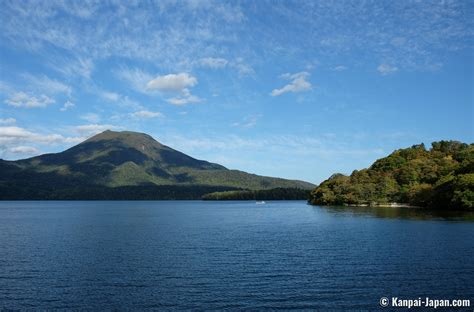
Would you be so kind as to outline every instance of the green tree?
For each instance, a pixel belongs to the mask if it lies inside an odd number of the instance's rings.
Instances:
[[[354,170],[350,176],[336,174],[320,184],[311,194],[310,203],[324,205],[338,205],[351,204],[355,205],[399,202],[419,206],[429,206],[441,209],[474,209],[474,145],[453,141],[432,142],[432,147],[428,152],[423,144],[415,145],[410,148],[397,150],[388,156],[378,160],[368,169]]]

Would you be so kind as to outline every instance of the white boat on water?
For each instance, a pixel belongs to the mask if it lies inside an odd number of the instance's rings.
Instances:
[[[264,201],[258,201],[255,203],[261,205],[262,204],[266,204],[266,202]]]

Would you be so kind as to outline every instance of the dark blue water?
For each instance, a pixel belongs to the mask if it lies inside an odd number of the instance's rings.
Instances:
[[[474,299],[474,218],[472,214],[444,216],[422,211],[390,208],[362,209],[325,208],[309,206],[300,201],[276,202],[260,205],[250,202],[157,201],[153,202],[0,202],[0,308],[23,309],[129,309],[259,309],[272,308],[291,309],[379,309],[379,298],[395,296],[415,299],[421,296],[444,299],[455,298]]]

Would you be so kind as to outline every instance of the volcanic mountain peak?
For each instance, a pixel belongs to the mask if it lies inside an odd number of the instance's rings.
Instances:
[[[13,194],[11,198],[45,198],[46,194],[50,198],[88,198],[84,190],[105,192],[104,198],[118,198],[115,194],[117,187],[135,187],[144,194],[136,197],[143,198],[183,197],[179,191],[175,196],[164,194],[150,194],[148,187],[167,186],[181,186],[207,192],[216,190],[235,189],[269,189],[278,187],[310,189],[314,186],[308,182],[260,176],[236,170],[230,170],[218,164],[196,159],[160,143],[147,134],[127,131],[118,132],[107,130],[90,138],[83,142],[60,153],[46,154],[27,159],[15,161],[0,161],[0,168],[4,175],[0,180],[0,196],[2,183],[10,186],[3,191]],[[35,196],[16,196],[19,190],[34,192]]]

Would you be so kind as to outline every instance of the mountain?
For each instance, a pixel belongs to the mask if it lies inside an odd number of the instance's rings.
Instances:
[[[0,160],[0,199],[189,199],[198,198],[207,193],[234,190],[254,190],[278,188],[291,188],[312,189],[314,185],[301,181],[260,176],[236,170],[230,170],[221,165],[193,158],[160,143],[147,134],[126,131],[118,132],[107,130],[63,152],[52,154],[46,154],[31,158],[15,161]]]
[[[423,144],[413,146],[409,148],[397,150],[388,156],[378,160],[369,168],[358,171],[356,170],[349,176],[335,174],[321,184],[311,192],[310,204],[320,205],[390,205],[390,203],[398,203],[410,205],[454,210],[463,209],[474,210],[474,144],[467,144],[454,141],[442,141],[432,143],[432,148],[428,151]]]

